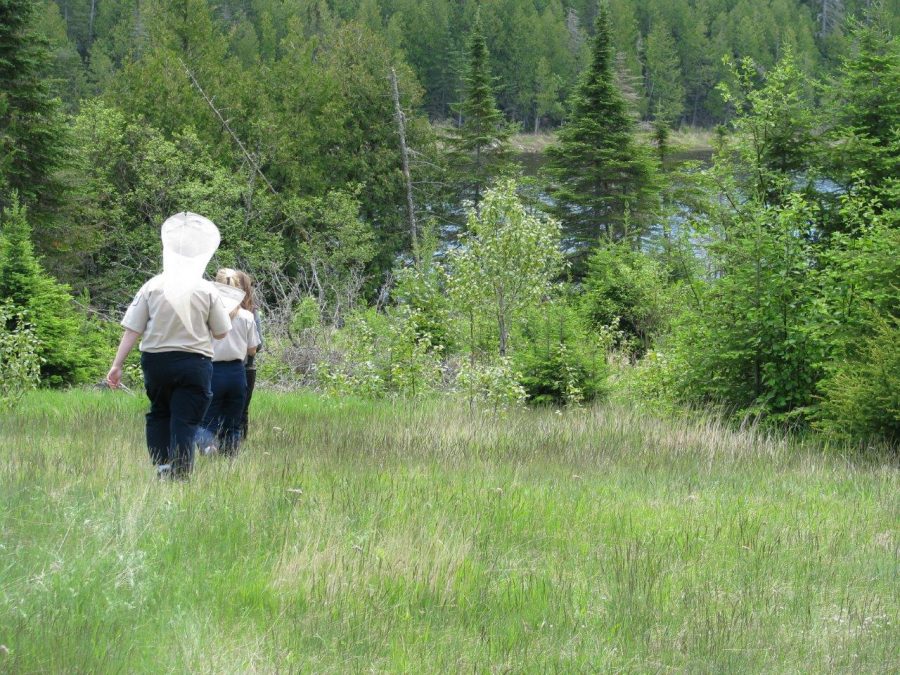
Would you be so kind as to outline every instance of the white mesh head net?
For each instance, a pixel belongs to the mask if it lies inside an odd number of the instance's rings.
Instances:
[[[197,281],[201,279],[220,242],[220,234],[214,223],[200,215],[189,212],[183,212],[172,216],[163,223],[161,233],[163,248],[163,288],[165,297],[189,331],[195,333],[191,313],[191,297]]]

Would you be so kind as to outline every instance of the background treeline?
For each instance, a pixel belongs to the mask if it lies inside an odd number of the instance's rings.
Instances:
[[[182,46],[190,50],[192,41],[205,41],[201,26],[207,24],[222,36],[215,53],[232,58],[234,66],[253,70],[280,62],[296,42],[298,25],[307,36],[353,21],[372,32],[388,49],[403,56],[422,88],[422,109],[433,119],[452,118],[465,68],[466,40],[472,29],[476,7],[480,7],[485,37],[491,48],[490,64],[497,81],[498,108],[528,129],[563,121],[566,101],[587,61],[587,47],[597,13],[596,0],[297,0],[228,0],[204,3],[201,10],[189,1],[151,2],[133,0],[57,0],[45,7],[44,27],[55,48],[56,72],[63,84],[58,91],[71,110],[84,97],[102,93],[112,73],[128,61],[155,48],[155,24],[161,10],[192,19],[181,33]],[[658,0],[653,2],[611,0],[609,7],[618,78],[634,98],[638,112],[649,118],[662,106],[675,122],[708,125],[726,120],[729,113],[714,88],[728,74],[721,56],[750,57],[762,68],[769,68],[790,48],[804,74],[833,70],[846,51],[845,18],[871,8],[872,0]],[[896,14],[887,15],[896,28]],[[199,52],[213,47],[194,45]]]
[[[900,427],[900,255],[900,46],[896,6],[877,2],[498,2],[286,2],[212,3],[202,0],[48,2],[0,0],[0,261],[2,397],[36,381],[56,386],[97,380],[108,364],[121,309],[160,263],[159,225],[170,213],[190,209],[213,218],[224,242],[213,264],[243,267],[259,279],[267,336],[263,375],[269,383],[372,396],[453,392],[494,406],[526,401],[564,405],[615,397],[675,415],[696,405],[852,438],[896,441]],[[509,138],[521,126],[557,126],[535,175],[523,177]],[[710,162],[685,162],[671,132],[683,122],[717,123]]]

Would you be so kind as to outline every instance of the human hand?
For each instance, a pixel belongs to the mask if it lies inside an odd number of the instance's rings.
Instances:
[[[122,368],[117,366],[113,366],[109,371],[106,377],[106,381],[110,388],[118,388],[121,383],[122,372]]]

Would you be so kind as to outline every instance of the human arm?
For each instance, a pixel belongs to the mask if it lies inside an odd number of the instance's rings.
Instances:
[[[256,328],[257,336],[259,339],[259,343],[257,347],[257,353],[263,350],[262,333],[261,321],[259,311],[258,309],[254,308],[252,313],[253,315]]]
[[[247,356],[253,358],[261,348],[262,341],[260,333],[258,320],[255,312],[250,318],[247,328],[247,343],[248,347],[247,352]]]
[[[122,369],[125,360],[133,348],[141,333],[128,328],[126,328],[121,339],[114,359],[111,367],[105,379],[111,388],[118,388],[121,383]]]

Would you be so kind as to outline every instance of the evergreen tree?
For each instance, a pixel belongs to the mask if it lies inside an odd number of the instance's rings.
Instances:
[[[494,177],[508,169],[509,165],[509,138],[513,130],[497,107],[491,77],[488,50],[481,23],[480,14],[476,15],[470,38],[468,71],[463,79],[464,85],[463,100],[455,109],[460,119],[460,125],[452,130],[448,139],[450,150],[450,159],[459,195],[478,205],[485,189]]]
[[[881,26],[873,23],[869,25],[856,25],[850,37],[856,44],[850,55],[843,63],[836,81],[829,87],[831,118],[829,174],[847,187],[856,182],[864,182],[886,207],[900,207],[900,103],[900,37],[892,35]]]
[[[570,100],[571,116],[560,131],[557,144],[548,149],[550,163],[551,193],[555,201],[555,211],[572,234],[584,241],[594,241],[602,234],[617,241],[635,234],[650,223],[658,204],[657,169],[649,150],[635,142],[635,121],[630,115],[625,101],[615,82],[608,9],[603,3],[596,21],[596,33],[593,39],[591,66]]]
[[[36,5],[35,19],[33,25],[36,32],[46,39],[51,58],[49,62],[50,70],[44,73],[49,76],[52,96],[58,95],[67,113],[76,110],[79,102],[87,93],[86,70],[75,44],[67,37],[66,25],[57,5],[50,3]]]
[[[24,201],[33,207],[48,206],[57,192],[58,186],[53,175],[61,160],[62,127],[58,101],[52,97],[49,84],[45,78],[50,69],[50,57],[47,42],[33,31],[34,0],[0,0],[0,206],[4,203],[4,192],[17,191]]]
[[[656,121],[661,120],[669,124],[677,124],[681,117],[684,107],[685,90],[682,82],[681,67],[675,41],[667,25],[659,19],[647,37],[645,53],[645,75],[648,103],[648,107]]]
[[[31,229],[27,221],[25,209],[14,194],[10,206],[4,210],[0,219],[0,296],[9,302],[12,309],[31,325],[39,345],[37,353],[41,361],[41,379],[44,384],[55,386],[85,381],[98,364],[92,348],[96,346],[96,335],[83,337],[84,322],[75,309],[67,286],[58,283],[43,270],[34,252],[31,240]],[[19,320],[14,314],[8,321],[15,322]],[[7,330],[15,330],[16,326],[6,325]]]
[[[562,80],[559,75],[553,73],[547,59],[542,57],[538,62],[535,78],[535,99],[534,132],[538,133],[540,129],[540,121],[546,116],[551,118],[560,116],[564,110],[559,98],[559,93],[562,87]]]

